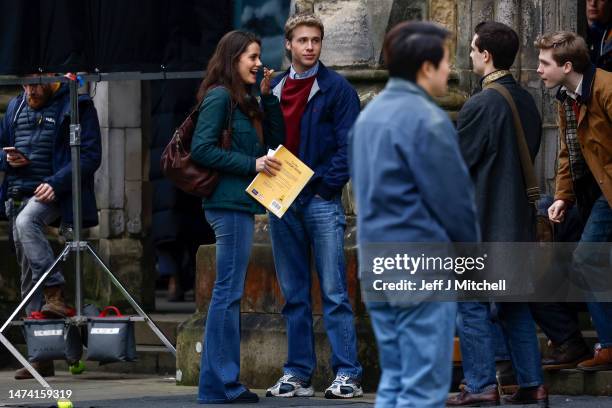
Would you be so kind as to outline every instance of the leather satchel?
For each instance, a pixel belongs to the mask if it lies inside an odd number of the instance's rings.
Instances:
[[[526,189],[526,193],[529,203],[535,205],[540,198],[540,191],[535,174],[534,168],[528,148],[524,131],[516,105],[509,91],[503,85],[493,82],[485,87],[493,89],[502,95],[507,102],[511,109],[516,132],[519,155]],[[554,233],[554,229],[552,224],[546,215],[541,215],[537,214],[535,227],[536,229],[536,236],[539,242],[549,242],[553,241]]]
[[[161,169],[164,175],[178,188],[187,193],[201,197],[210,197],[219,183],[219,171],[201,166],[191,159],[191,145],[199,115],[199,108],[195,108],[175,131],[170,141],[161,155]],[[232,120],[234,108],[234,104],[230,102],[228,118],[226,128],[220,133],[219,146],[226,150],[231,150]]]

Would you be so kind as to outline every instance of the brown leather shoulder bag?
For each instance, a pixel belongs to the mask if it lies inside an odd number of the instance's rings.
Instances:
[[[191,144],[200,112],[199,108],[195,108],[175,131],[170,141],[164,150],[161,157],[161,168],[164,175],[178,188],[187,193],[201,197],[209,197],[214,191],[219,181],[219,171],[198,165],[191,158]],[[235,107],[234,103],[230,100],[229,112],[226,127],[221,133],[218,146],[226,150],[230,150],[231,146],[233,112]]]

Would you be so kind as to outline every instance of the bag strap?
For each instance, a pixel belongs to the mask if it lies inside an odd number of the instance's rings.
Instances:
[[[224,133],[227,133],[228,139],[231,144],[232,128],[232,123],[234,111],[236,104],[230,97],[229,108],[229,112],[225,129],[223,129],[219,137],[220,142],[223,138]],[[177,128],[170,142],[171,143],[176,143],[178,146],[184,153],[186,150],[183,145],[183,142],[181,138]],[[197,113],[198,116],[204,101],[204,99],[192,109],[185,120],[186,122],[189,117],[193,117]],[[197,115],[192,120],[194,123],[194,128],[197,121]],[[209,90],[209,91],[215,88],[215,87]]]
[[[38,311],[32,311],[27,318],[29,319],[38,320],[44,320],[46,319],[45,316],[42,312]]]
[[[227,115],[227,122],[225,125],[225,129],[230,137],[230,141],[232,140],[231,135],[232,137],[232,121],[234,118],[234,110],[238,104],[233,101],[230,95],[229,108],[229,115]],[[193,111],[199,111],[204,103],[204,99],[206,99],[206,95],[204,97],[198,106]],[[207,91],[207,95],[211,91],[216,88],[223,88],[227,89],[222,85],[214,86]]]
[[[502,95],[507,102],[511,109],[513,116],[521,165],[526,188],[526,192],[528,199],[531,204],[535,204],[540,198],[540,190],[536,178],[534,168],[529,151],[524,131],[516,105],[510,93],[503,85],[494,82],[487,85],[484,89],[493,89]]]
[[[106,317],[109,311],[113,311],[117,317],[119,317],[123,316],[120,312],[118,308],[114,306],[107,306],[100,312],[99,317]]]
[[[232,130],[232,123],[234,112],[235,106],[236,108],[236,104],[230,97],[229,106],[229,114],[227,119],[226,128],[226,129],[229,133],[231,136]]]

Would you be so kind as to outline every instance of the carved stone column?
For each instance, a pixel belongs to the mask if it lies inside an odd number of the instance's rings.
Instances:
[[[96,84],[94,100],[98,113],[102,135],[102,164],[96,175],[96,195],[100,217],[100,224],[96,231],[99,238],[98,250],[102,258],[136,300],[142,303],[148,310],[154,306],[154,278],[150,275],[153,271],[151,257],[145,256],[143,245],[143,186],[145,179],[143,168],[144,147],[143,140],[141,106],[141,81],[115,81]],[[87,281],[91,294],[105,303],[127,305],[121,294],[117,291],[101,270],[97,269],[92,272],[93,276]]]

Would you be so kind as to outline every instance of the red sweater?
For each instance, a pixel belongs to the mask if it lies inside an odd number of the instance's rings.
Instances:
[[[299,156],[300,136],[300,123],[307,104],[309,95],[317,75],[304,79],[292,79],[288,76],[282,90],[280,105],[283,113],[285,124],[285,141],[284,146],[297,156]]]

